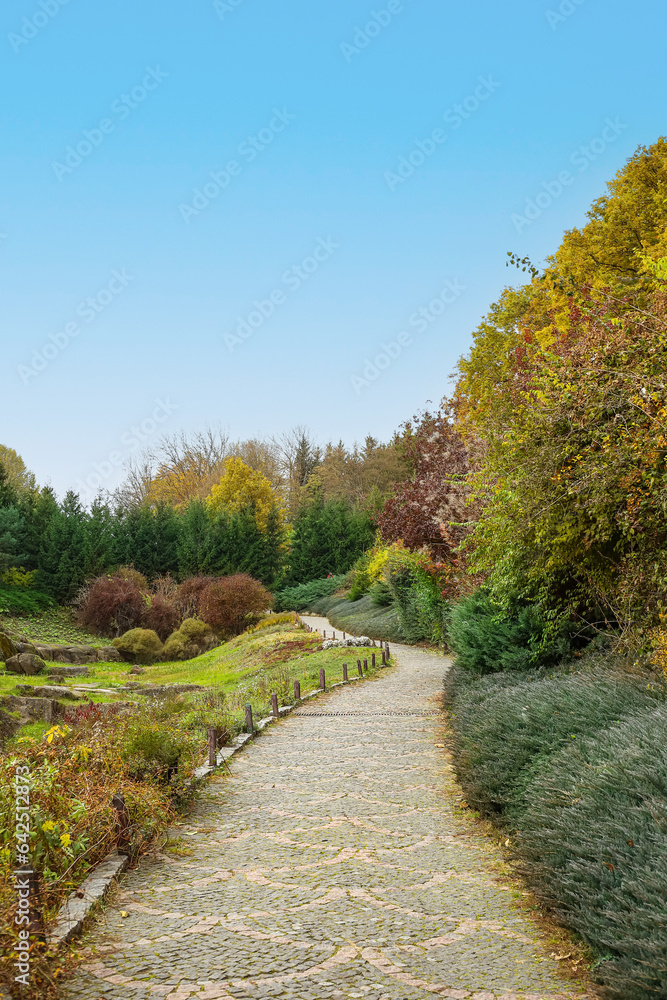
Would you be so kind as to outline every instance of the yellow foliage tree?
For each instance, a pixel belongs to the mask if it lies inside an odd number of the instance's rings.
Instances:
[[[260,531],[266,532],[270,514],[275,509],[280,527],[284,526],[285,514],[282,502],[274,491],[269,480],[263,473],[251,469],[241,458],[233,457],[224,462],[224,471],[220,482],[212,488],[206,500],[207,507],[212,511],[217,512],[225,510],[232,512],[241,512],[249,507],[253,508],[257,525]]]
[[[13,449],[7,446],[0,444],[0,461],[6,470],[9,480],[20,492],[33,490],[36,488],[35,477],[27,468],[21,456]]]

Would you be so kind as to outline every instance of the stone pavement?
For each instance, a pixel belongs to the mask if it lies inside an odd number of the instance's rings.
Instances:
[[[103,998],[153,998],[221,1000],[267,997],[417,1000],[435,996],[475,1000],[568,1000],[585,995],[579,987],[561,978],[557,964],[542,947],[539,932],[513,904],[511,890],[493,874],[499,852],[456,807],[459,795],[442,742],[442,718],[437,709],[447,660],[433,653],[393,645],[398,664],[374,679],[347,686],[311,702],[269,730],[232,761],[229,775],[214,777],[192,814],[178,828],[188,853],[153,856],[123,878],[120,893],[86,938],[86,960],[64,992],[68,1000]]]

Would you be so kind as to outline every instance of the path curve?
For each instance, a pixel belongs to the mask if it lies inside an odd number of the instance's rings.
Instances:
[[[214,778],[190,817],[178,828],[188,853],[147,859],[124,878],[119,896],[98,921],[86,941],[87,960],[64,992],[70,999],[167,997],[171,1000],[244,1000],[265,997],[407,1000],[443,997],[469,1000],[571,1000],[586,994],[561,977],[557,964],[541,947],[539,932],[512,903],[511,892],[494,874],[499,852],[456,807],[460,794],[442,743],[441,691],[448,660],[434,653],[392,643],[396,664],[373,680],[344,687],[311,702],[269,730],[232,761],[230,775]],[[303,618],[315,627],[332,628],[325,619]]]

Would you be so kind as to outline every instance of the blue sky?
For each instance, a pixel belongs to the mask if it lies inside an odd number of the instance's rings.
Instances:
[[[465,4],[418,0],[369,1],[170,0],[5,0],[1,14],[0,256],[2,364],[0,441],[19,450],[42,484],[49,481],[60,493],[99,474],[106,489],[119,483],[121,463],[164,433],[222,423],[234,437],[274,434],[302,422],[321,440],[387,438],[403,419],[447,392],[449,376],[489,304],[517,274],[504,267],[508,249],[539,262],[558,245],[564,230],[584,222],[586,209],[637,147],[665,134],[667,8],[656,0],[630,6],[617,0],[478,0]]]

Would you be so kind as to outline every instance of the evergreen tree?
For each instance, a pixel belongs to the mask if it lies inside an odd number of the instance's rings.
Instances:
[[[97,497],[93,503],[85,523],[86,537],[86,561],[85,572],[87,577],[94,577],[98,576],[113,566],[115,561],[114,541],[114,517],[107,503],[103,501],[101,497]]]
[[[213,529],[212,522],[217,518],[211,518],[204,502],[198,498],[188,504],[180,518],[180,530],[177,545],[178,574],[181,579],[208,572],[207,565],[210,560]]]
[[[25,540],[26,560],[24,564],[26,569],[34,570],[39,568],[41,548],[51,519],[58,514],[58,502],[51,487],[45,487],[37,494],[24,493],[20,499],[19,504],[24,520],[26,533]]]
[[[73,599],[84,582],[86,574],[87,544],[85,525],[86,517],[77,494],[69,490],[62,504],[49,520],[40,548],[38,586],[61,603],[65,603]]]
[[[19,509],[15,505],[0,506],[0,573],[12,567],[17,567],[25,564],[26,559],[25,546],[26,533],[24,520]]]
[[[291,551],[286,582],[292,585],[327,576],[346,572],[366,549],[372,545],[375,533],[371,519],[364,511],[353,507],[345,500],[323,502],[320,495],[307,506],[301,508],[295,520]]]

